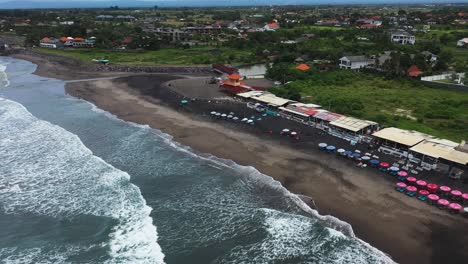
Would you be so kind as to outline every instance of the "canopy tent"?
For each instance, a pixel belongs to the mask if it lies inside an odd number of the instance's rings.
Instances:
[[[427,135],[418,132],[405,130],[392,127],[388,127],[390,128],[385,128],[378,131],[372,134],[374,137],[394,142],[409,147],[413,146],[423,141]]]
[[[440,159],[440,158],[459,164],[464,165],[468,165],[468,153],[462,152],[455,149],[458,145],[458,143],[446,140],[437,140],[425,140],[418,144],[410,148],[411,151],[422,155],[429,156],[436,159]]]
[[[370,126],[378,125],[376,124],[378,123],[371,121],[363,120],[351,117],[342,117],[340,118],[330,122],[330,125],[347,130],[353,132],[357,132]]]

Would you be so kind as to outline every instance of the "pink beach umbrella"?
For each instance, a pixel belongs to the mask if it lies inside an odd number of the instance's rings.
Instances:
[[[398,174],[398,176],[403,177],[407,177],[408,175],[409,174],[405,171],[400,171],[396,174]]]
[[[468,193],[464,193],[463,195],[462,193],[462,197],[464,204],[468,204]]]
[[[429,204],[433,205],[440,199],[439,196],[438,196],[434,194],[429,194],[428,196],[428,200]]]
[[[460,191],[456,190],[452,190],[451,193],[452,199],[455,200],[460,200],[462,196],[462,193]]]
[[[418,193],[421,195],[428,196],[429,194],[430,193],[426,190],[420,190]]]
[[[398,182],[396,185],[397,185],[397,187],[404,188],[408,187],[406,186],[408,185],[402,182]]]
[[[417,182],[417,179],[414,177],[407,177],[406,181],[407,180],[410,184],[413,184]]]
[[[417,188],[413,186],[407,186],[406,189],[407,191],[412,192],[416,192],[417,190]]]
[[[429,194],[428,197],[428,199],[434,201],[438,201],[440,199],[438,195],[434,194]]]
[[[389,163],[385,162],[381,162],[380,165],[380,167],[384,168],[388,168],[390,166]]]
[[[438,188],[438,185],[433,183],[428,183],[430,184],[426,184],[428,185],[426,186],[428,190],[432,193],[436,193]]]
[[[419,188],[425,188],[427,186],[427,182],[423,180],[419,180],[415,183],[417,184]]]
[[[447,186],[440,186],[439,189],[442,195],[448,195],[451,190],[451,188]]]
[[[449,207],[450,202],[448,200],[444,199],[439,199],[437,203],[438,203],[438,207],[441,209],[446,208],[448,205]]]
[[[460,204],[456,203],[451,203],[449,206],[449,207],[451,210],[451,212],[456,213],[458,213],[462,208],[462,206]]]

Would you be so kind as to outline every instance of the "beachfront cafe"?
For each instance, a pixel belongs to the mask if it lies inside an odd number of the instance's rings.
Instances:
[[[344,116],[342,115],[324,110],[321,111],[317,111],[311,118],[311,121],[314,122],[316,127],[323,130],[327,130],[328,132],[329,127],[329,123],[334,121]]]
[[[363,136],[367,136],[377,129],[378,125],[376,122],[365,120],[363,120],[351,117],[344,116],[335,120],[334,120],[329,123],[329,134],[349,141],[360,142]]]
[[[373,133],[372,136],[374,137],[376,144],[379,146],[378,151],[390,155],[400,158],[404,157],[408,157],[409,149],[414,146],[431,136],[415,131],[410,131],[397,128],[393,127],[388,127],[390,128],[385,128]]]
[[[275,95],[268,92],[262,91],[250,91],[248,92],[240,93],[235,96],[247,102],[248,106],[254,104],[261,104],[267,113],[273,114],[277,113],[279,108],[287,105],[287,104],[295,102],[290,100],[275,96]]]
[[[427,139],[410,148],[409,158],[413,161],[415,160],[419,162],[423,168],[430,169],[437,169],[438,171],[448,173],[451,178],[460,178],[463,173],[468,170],[468,153],[457,150],[456,148],[459,144],[448,140],[440,139]]]
[[[288,119],[294,120],[300,122],[306,123],[310,121],[311,121],[311,117],[315,114],[320,111],[324,111],[319,109],[322,106],[314,104],[294,103],[289,103],[289,104],[283,107],[279,107],[280,112],[279,114],[284,117]]]

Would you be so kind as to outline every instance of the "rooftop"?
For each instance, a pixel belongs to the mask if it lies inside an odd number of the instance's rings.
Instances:
[[[335,120],[331,122],[330,121],[330,125],[333,125],[350,131],[357,132],[365,128],[373,125],[377,125],[377,123],[372,121],[364,120],[359,119],[351,117],[342,117],[340,118]]]
[[[393,127],[388,127],[390,128],[385,128],[372,134],[375,137],[391,141],[410,147],[415,145],[421,142],[430,136],[427,135],[419,132],[400,129]]]
[[[425,155],[435,158],[440,158],[457,163],[463,165],[468,165],[468,154],[457,150],[454,148],[459,144],[446,140],[424,140],[424,141],[416,145],[410,149],[411,151]]]

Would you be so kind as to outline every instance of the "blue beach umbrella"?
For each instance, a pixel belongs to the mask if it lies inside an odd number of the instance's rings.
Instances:
[[[361,157],[361,154],[357,153],[353,153],[352,156],[353,158],[357,158],[356,159]]]
[[[333,151],[337,148],[334,146],[330,145],[325,148],[329,151]]]

